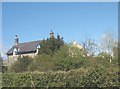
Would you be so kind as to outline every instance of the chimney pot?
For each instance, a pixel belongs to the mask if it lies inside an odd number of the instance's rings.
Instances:
[[[19,43],[19,39],[17,35],[15,35],[15,45],[18,45]]]

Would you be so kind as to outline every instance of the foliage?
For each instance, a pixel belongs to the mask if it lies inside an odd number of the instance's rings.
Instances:
[[[85,68],[81,68],[72,70],[65,72],[66,71],[49,72],[39,72],[17,73],[4,73],[3,76],[2,83],[3,87],[48,87],[46,88],[51,87],[119,87],[118,73],[118,69],[116,68],[117,69],[108,68],[106,69],[101,66],[97,66],[95,67]]]
[[[56,51],[59,50],[62,45],[64,45],[64,41],[63,38],[58,35],[57,34],[57,38],[53,37],[52,38],[48,38],[45,40],[44,40],[40,43],[40,47],[41,47],[39,51],[39,55],[42,54],[46,54],[52,56],[53,56]]]
[[[28,70],[31,71],[45,71],[43,72],[47,71],[54,70],[54,66],[55,68],[54,63],[54,62],[53,58],[49,55],[43,54],[44,55],[39,55],[34,58],[33,62],[29,65]]]
[[[72,45],[65,45],[65,43],[63,47],[62,45],[61,48],[52,56],[46,54],[36,55],[32,61],[31,62],[28,57],[27,61],[25,58],[18,58],[22,60],[21,61],[19,60],[15,62],[11,69],[13,73],[14,72],[20,72],[33,71],[31,72],[36,71],[40,71],[41,73],[41,71],[45,72],[50,71],[57,71],[59,70],[64,71],[68,71],[72,69],[82,68],[91,67],[95,67],[96,65],[100,65],[104,67],[110,67],[110,65],[118,65],[118,61],[116,60],[112,61],[114,62],[110,64],[107,58],[107,55],[105,58],[99,57],[95,57],[91,56],[87,57],[83,57],[83,54],[81,54],[82,50],[72,47],[70,46]],[[103,54],[108,55],[106,54],[102,52],[102,53],[98,54],[101,55],[105,55]],[[24,62],[25,61],[27,62]]]
[[[2,66],[2,73],[8,72],[8,66]]]
[[[67,71],[71,69],[79,68],[84,65],[84,64],[86,60],[80,53],[79,55],[79,51],[81,50],[74,48],[70,47],[67,45],[66,45],[62,47],[61,48],[56,54],[54,57],[56,58],[55,63],[57,70],[63,70]]]
[[[28,67],[30,63],[31,63],[33,59],[27,56],[23,56],[21,59],[20,56],[16,62],[15,60],[15,63],[11,66],[10,71],[15,72],[23,72],[28,70]]]
[[[29,65],[28,70],[31,71],[45,71],[43,72],[48,71],[52,71],[63,70],[67,71],[71,69],[79,68],[84,65],[87,60],[81,55],[79,55],[79,51],[81,51],[74,48],[71,48],[67,45],[65,45],[61,47],[60,50],[59,50],[54,54],[55,55],[51,57],[50,55],[43,54],[36,56],[31,64]],[[71,52],[70,51],[72,51],[72,53],[75,53],[75,55],[71,55]]]
[[[108,59],[109,55],[107,52],[101,52],[97,55],[100,57]]]

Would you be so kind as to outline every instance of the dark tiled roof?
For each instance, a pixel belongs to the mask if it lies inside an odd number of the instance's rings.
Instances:
[[[22,53],[35,52],[37,48],[37,47],[40,43],[42,41],[38,40],[40,41],[34,41],[30,42],[20,43],[17,45],[13,45],[10,49],[6,54],[8,55],[13,54],[14,47],[15,48],[19,49],[20,50],[16,53]]]

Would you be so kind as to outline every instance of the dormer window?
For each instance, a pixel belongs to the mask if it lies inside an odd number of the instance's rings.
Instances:
[[[40,45],[38,45],[36,51],[35,55],[37,55],[40,48]]]
[[[18,50],[16,49],[18,48],[14,48],[13,51],[13,56],[16,55]]]
[[[40,47],[40,45],[38,45],[37,48],[38,50]]]

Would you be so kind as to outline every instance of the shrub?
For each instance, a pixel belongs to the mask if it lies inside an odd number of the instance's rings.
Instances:
[[[3,87],[119,87],[118,73],[118,69],[113,70],[111,69],[105,70],[107,69],[97,66],[96,68],[92,68],[88,69],[83,68],[75,69],[70,71],[64,72],[66,71],[50,72],[37,72],[29,73],[31,72],[25,73],[4,73],[2,76],[2,83]]]
[[[16,60],[12,66],[11,65],[10,71],[13,72],[23,72],[28,70],[28,67],[33,60],[33,59],[27,56],[23,56],[22,58],[19,57],[17,61]]]
[[[63,70],[67,71],[71,69],[79,68],[83,66],[85,64],[86,60],[79,52],[80,50],[79,49],[75,49],[75,51],[72,47],[72,49],[67,45],[62,47],[61,48],[55,55],[54,58],[55,60],[56,58],[55,63],[57,70]],[[71,55],[71,52],[75,53],[75,55]]]
[[[43,72],[47,71],[54,70],[55,66],[54,67],[54,62],[53,58],[49,55],[43,54],[44,55],[39,55],[34,58],[33,62],[29,65],[28,70],[31,71],[45,71]]]
[[[31,71],[45,71],[43,72],[48,71],[52,71],[63,70],[68,71],[68,70],[82,67],[86,62],[87,60],[80,54],[81,55],[77,55],[79,54],[78,52],[80,51],[76,50],[77,51],[75,56],[68,55],[70,54],[69,51],[69,46],[67,45],[65,45],[61,47],[60,50],[55,53],[54,56],[51,57],[50,55],[44,54],[39,55],[35,57],[33,61],[28,68],[30,72]]]

